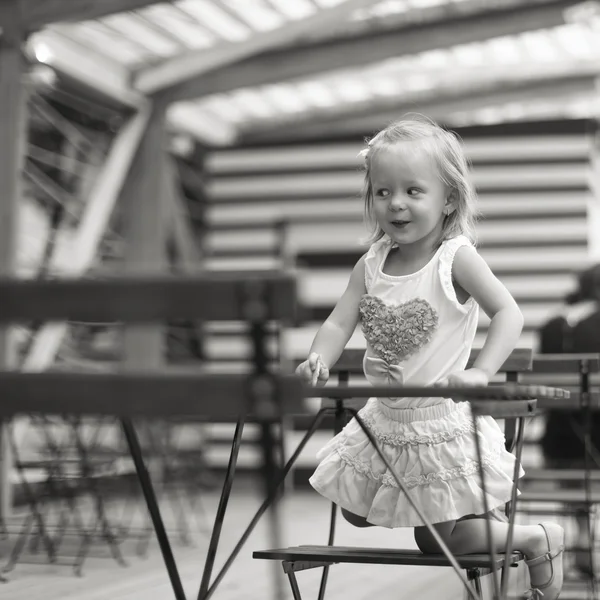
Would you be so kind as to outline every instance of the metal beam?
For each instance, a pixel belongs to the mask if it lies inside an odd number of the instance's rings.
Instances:
[[[256,127],[249,126],[246,130],[241,130],[240,141],[246,143],[322,137],[346,134],[368,134],[376,131],[408,112],[419,112],[443,121],[450,113],[472,111],[489,106],[499,106],[515,102],[525,102],[539,99],[560,98],[564,99],[594,94],[598,74],[588,73],[560,76],[549,79],[531,80],[525,79],[518,81],[506,79],[455,89],[451,87],[412,97],[410,101],[398,102],[387,101],[371,105],[367,110],[363,105],[357,110],[338,111],[333,114],[315,114],[300,120],[279,119]]]
[[[166,1],[164,0],[42,0],[22,0],[23,23],[28,31],[35,31],[50,23],[70,21],[81,21],[97,19],[114,13],[137,10],[153,4]]]
[[[68,30],[59,24],[32,35],[31,42],[34,49],[41,49],[40,54],[44,55],[46,64],[61,74],[65,74],[123,106],[138,109],[146,103],[146,97],[141,93],[133,89],[130,84],[130,71],[122,65],[90,49],[84,49],[68,38]],[[235,129],[214,115],[210,119],[194,110],[194,105],[182,103],[169,107],[168,115],[169,128],[175,131],[185,131],[199,140],[210,145],[230,145],[235,139]]]
[[[322,8],[309,17],[295,21],[267,32],[256,33],[246,40],[238,43],[223,43],[206,50],[193,51],[162,62],[158,65],[141,70],[135,79],[134,88],[146,94],[153,94],[164,91],[172,86],[181,84],[185,86],[188,80],[197,78],[201,75],[273,48],[279,48],[304,35],[337,23],[348,16],[351,11],[372,5],[374,0],[346,0],[331,8]],[[196,94],[190,94],[186,98],[192,98]]]
[[[575,5],[580,4],[579,0],[548,0],[540,3],[527,3],[513,7],[493,8],[478,14],[447,16],[436,21],[422,24],[413,23],[400,27],[367,33],[349,38],[341,38],[303,45],[279,47],[242,60],[238,56],[235,63],[226,68],[223,63],[212,66],[211,70],[187,68],[185,73],[189,80],[172,86],[165,94],[171,101],[186,100],[245,87],[250,87],[301,78],[332,71],[376,63],[394,57],[404,56],[436,49],[449,48],[457,45],[484,41],[495,37],[516,35],[523,32],[555,27],[565,23],[565,11]],[[147,71],[140,74],[137,85],[140,90],[158,90],[158,71]],[[194,56],[197,62],[206,54],[204,50]],[[161,87],[168,80],[161,80]],[[156,68],[166,68],[162,65]]]
[[[85,48],[68,38],[68,28],[60,24],[31,35],[29,43],[37,55],[42,57],[43,62],[61,74],[65,74],[74,79],[127,107],[138,108],[145,102],[144,96],[130,87],[130,72],[125,66],[90,48]]]

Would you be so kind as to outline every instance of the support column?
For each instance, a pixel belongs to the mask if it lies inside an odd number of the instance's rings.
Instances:
[[[125,258],[124,269],[126,274],[132,275],[165,273],[166,265],[166,247],[168,220],[171,216],[165,196],[164,173],[166,145],[165,105],[154,104],[148,124],[123,194],[123,217],[125,244]],[[124,368],[135,369],[155,369],[161,367],[164,361],[163,334],[165,324],[131,324],[124,328]]]
[[[132,277],[151,274],[163,274],[166,269],[167,232],[172,216],[165,195],[164,179],[165,175],[166,129],[166,112],[164,104],[155,103],[123,194],[123,232],[125,240],[124,267],[125,274]],[[153,371],[163,368],[165,362],[166,346],[165,323],[125,324],[124,329],[122,370]],[[153,454],[160,445],[163,433],[161,424],[140,422],[138,429],[142,447],[151,449]],[[153,483],[160,489],[161,483],[161,462],[155,456],[148,456],[146,462]]]
[[[15,251],[17,223],[17,213],[21,197],[22,171],[26,133],[26,93],[22,81],[26,65],[22,51],[24,36],[21,25],[20,4],[19,0],[3,0],[0,4],[0,25],[3,31],[0,41],[0,147],[2,151],[2,158],[0,162],[0,276],[12,276],[15,272]],[[0,519],[9,516],[12,505],[12,492],[10,483],[11,461],[6,435],[6,423],[2,423],[0,433]],[[11,341],[11,328],[3,327],[0,330],[0,370],[14,369],[15,365],[14,345]]]

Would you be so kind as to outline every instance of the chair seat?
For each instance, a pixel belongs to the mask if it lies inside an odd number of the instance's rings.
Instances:
[[[303,545],[288,548],[257,551],[253,552],[253,558],[263,559],[278,560],[289,562],[297,561],[308,562],[312,561],[320,563],[361,563],[399,565],[428,566],[451,566],[444,554],[424,554],[417,550],[407,549],[396,549],[353,547],[344,547],[320,545]],[[455,555],[456,560],[463,569],[480,568],[491,568],[493,564],[491,556],[487,554],[472,554],[470,555]],[[505,564],[505,554],[499,554],[494,557],[497,569]],[[511,565],[523,560],[523,554],[513,551]]]

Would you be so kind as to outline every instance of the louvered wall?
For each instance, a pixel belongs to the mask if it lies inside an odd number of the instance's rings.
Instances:
[[[362,179],[357,155],[364,145],[357,140],[271,147],[243,148],[212,153],[205,162],[209,176],[206,247],[211,268],[258,268],[276,266],[281,258],[276,223],[283,218],[289,221],[286,251],[297,260],[301,300],[309,307],[310,322],[285,333],[284,349],[292,357],[305,357],[315,332],[346,286],[350,270],[364,250],[359,241],[365,232],[362,223],[362,205],[359,195]],[[464,139],[479,197],[483,218],[478,227],[480,252],[518,301],[526,320],[520,345],[535,347],[535,330],[559,305],[574,283],[572,274],[587,262],[588,246],[587,204],[591,197],[589,186],[591,139],[591,124],[581,121],[521,124],[456,130]],[[237,335],[235,326],[217,331],[207,340],[207,356],[216,359],[235,358],[248,350]],[[490,319],[482,314],[476,343],[481,345]],[[363,348],[362,335],[357,331],[348,345]]]

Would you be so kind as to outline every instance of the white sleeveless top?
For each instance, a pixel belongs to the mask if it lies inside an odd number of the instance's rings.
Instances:
[[[362,330],[367,342],[363,365],[367,380],[374,385],[388,385],[396,383],[415,386],[430,385],[452,371],[464,369],[467,365],[478,323],[479,307],[472,297],[462,304],[458,301],[452,282],[452,265],[457,249],[464,245],[473,246],[466,236],[461,235],[443,242],[428,264],[415,273],[401,276],[392,276],[381,272],[386,258],[394,244],[386,237],[373,244],[365,257],[365,277],[366,293],[360,301],[360,317]],[[445,402],[444,398],[379,398],[381,402],[391,408],[421,408]]]

